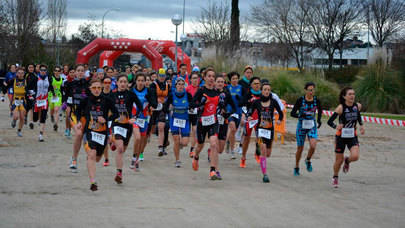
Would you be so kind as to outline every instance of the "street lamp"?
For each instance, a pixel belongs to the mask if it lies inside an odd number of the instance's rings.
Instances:
[[[104,29],[104,19],[107,13],[113,11],[120,11],[120,8],[115,8],[113,9],[108,9],[104,14],[102,18],[102,29],[101,34],[102,32],[101,36],[103,39]]]
[[[183,33],[180,37],[180,39],[182,43],[182,57],[181,62],[184,63],[184,58],[185,44],[186,39],[187,41],[187,36],[184,34]]]
[[[176,74],[178,72],[177,65],[177,60],[178,56],[177,49],[177,41],[178,31],[178,27],[182,22],[182,18],[179,14],[175,14],[172,18],[171,20],[172,22],[176,27],[176,31],[175,44],[176,44],[175,51],[175,70]]]

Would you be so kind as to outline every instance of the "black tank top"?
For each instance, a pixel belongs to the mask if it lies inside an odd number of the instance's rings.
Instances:
[[[343,104],[343,111],[342,115],[339,116],[339,123],[343,124],[344,126],[344,128],[356,128],[358,118],[360,114],[359,113],[359,109],[357,103],[353,103],[355,104],[352,106],[348,106],[345,104]]]

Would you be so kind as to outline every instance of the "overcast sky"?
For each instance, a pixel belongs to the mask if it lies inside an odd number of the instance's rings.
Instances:
[[[174,39],[175,26],[171,22],[171,17],[176,13],[182,15],[183,9],[183,0],[90,0],[67,0],[67,35],[69,36],[78,31],[79,25],[87,21],[89,16],[93,16],[100,24],[103,16],[107,9],[120,8],[119,12],[113,11],[108,13],[105,18],[105,28],[114,29],[128,38],[145,39],[149,38],[166,40],[170,39]],[[192,20],[194,20],[200,15],[201,7],[207,7],[209,0],[186,0],[185,15],[185,33],[190,33],[194,31]],[[260,4],[264,0],[240,0],[239,5],[241,17],[246,17],[249,13],[251,5]],[[182,34],[182,24],[179,28],[179,34]],[[221,0],[211,0],[219,2]],[[231,0],[228,0],[230,5]]]

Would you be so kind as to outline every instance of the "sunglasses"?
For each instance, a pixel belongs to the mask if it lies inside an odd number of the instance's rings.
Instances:
[[[97,90],[95,89],[100,90],[103,88],[100,86],[93,86],[89,88],[92,90]]]
[[[46,72],[48,70],[44,69],[40,69],[41,72]]]
[[[107,82],[109,81],[104,81],[103,84],[108,84],[106,85],[111,84],[111,81]]]

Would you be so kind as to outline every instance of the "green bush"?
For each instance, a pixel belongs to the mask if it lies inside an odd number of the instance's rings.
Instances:
[[[346,86],[349,85],[355,81],[361,69],[360,67],[356,66],[346,66],[341,69],[339,68],[335,68],[331,70],[325,70],[325,75],[326,79],[330,81],[335,82],[342,86]]]

